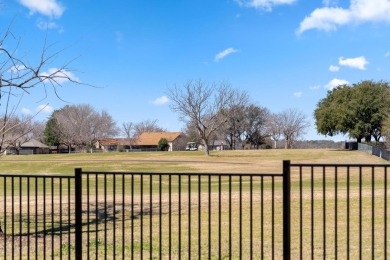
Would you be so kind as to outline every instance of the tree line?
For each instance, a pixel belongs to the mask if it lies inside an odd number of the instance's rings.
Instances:
[[[264,144],[266,139],[270,138],[276,142],[282,137],[285,139],[285,149],[292,148],[294,141],[304,134],[309,125],[306,117],[303,112],[296,109],[288,109],[279,113],[272,113],[266,108],[256,104],[250,101],[248,93],[234,88],[225,82],[219,84],[206,82],[201,80],[189,81],[183,86],[178,86],[168,89],[168,95],[171,102],[171,109],[179,115],[179,119],[186,124],[186,131],[192,141],[197,141],[202,143],[207,156],[209,153],[209,146],[215,140],[221,140],[226,141],[230,149],[236,149],[238,141],[244,146],[248,144],[258,149],[260,145]]]

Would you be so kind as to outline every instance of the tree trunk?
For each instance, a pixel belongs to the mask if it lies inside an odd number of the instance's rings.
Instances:
[[[202,140],[204,147],[205,155],[208,156],[209,156],[209,151],[208,140],[204,139],[202,139]]]

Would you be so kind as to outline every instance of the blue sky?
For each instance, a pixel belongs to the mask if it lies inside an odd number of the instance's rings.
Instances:
[[[40,113],[39,118],[43,119],[50,115],[50,108],[58,109],[67,104],[89,103],[97,109],[108,111],[120,126],[122,122],[137,122],[148,119],[158,119],[161,126],[171,131],[180,131],[183,125],[169,108],[169,101],[165,96],[168,88],[181,85],[189,80],[200,79],[210,82],[229,82],[233,87],[248,91],[252,101],[277,113],[289,108],[298,108],[306,114],[312,125],[304,139],[325,139],[316,134],[313,117],[313,112],[318,101],[326,96],[327,90],[341,83],[356,83],[362,80],[390,81],[390,0],[326,0],[322,1],[284,0],[222,0],[216,1],[196,0],[166,1],[134,0],[100,1],[78,0],[0,0],[0,13],[1,33],[9,26],[14,34],[22,39],[17,53],[23,53],[33,65],[45,39],[50,43],[55,43],[53,50],[66,49],[46,69],[54,68],[76,58],[71,64],[72,76],[84,83],[88,83],[98,87],[81,86],[65,83],[59,91],[61,101],[50,90],[46,99],[41,88],[36,88],[23,98],[17,109],[22,113],[34,113],[41,104],[49,104],[48,111]],[[334,140],[343,140],[347,137],[339,136]]]

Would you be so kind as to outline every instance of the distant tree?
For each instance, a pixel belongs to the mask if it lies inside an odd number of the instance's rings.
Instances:
[[[166,130],[158,125],[158,120],[156,119],[152,120],[148,119],[137,123],[134,125],[135,137],[138,138],[138,137],[141,133],[148,132],[165,132]]]
[[[328,92],[327,97],[320,100],[314,113],[318,133],[331,136],[341,133],[346,134],[360,142],[364,139],[369,142],[372,137],[378,142],[382,135],[382,129],[383,123],[390,111],[390,104],[389,83],[385,82],[362,81],[351,86],[347,85],[340,86]]]
[[[270,113],[268,109],[257,105],[252,104],[246,107],[244,111],[244,119],[243,130],[242,134],[246,143],[248,143],[256,149],[259,149],[260,145],[264,144],[269,134],[267,130],[267,124]]]
[[[280,119],[282,123],[282,132],[285,139],[285,149],[289,149],[293,148],[293,144],[300,136],[304,134],[309,125],[305,115],[300,111],[296,109],[288,109],[280,113]]]
[[[200,80],[196,81],[189,81],[182,87],[175,86],[174,88],[168,89],[168,96],[172,102],[171,109],[175,112],[179,113],[179,117],[182,121],[193,123],[200,136],[204,147],[205,155],[209,155],[209,146],[211,138],[221,126],[227,122],[226,114],[228,110],[228,105],[233,93],[232,88],[227,83],[222,83],[218,86],[214,83],[210,84]]]
[[[184,129],[182,129],[182,132],[185,133],[187,138],[188,142],[194,142],[198,144],[200,144],[202,141],[201,136],[200,138],[199,132],[196,128],[196,123],[192,121],[187,121],[185,125]]]
[[[282,135],[282,129],[283,123],[280,114],[274,113],[273,113],[268,116],[267,125],[267,131],[274,142],[274,147],[276,150],[277,146],[277,143],[280,139]]]
[[[2,119],[3,126],[0,129],[0,139],[10,135],[9,130],[6,126],[12,124],[8,121],[15,117],[16,106],[11,107],[11,99],[16,98],[20,99],[25,94],[29,94],[31,90],[40,86],[43,87],[43,96],[46,96],[50,87],[58,97],[57,88],[62,87],[65,82],[73,82],[71,83],[86,85],[78,81],[73,75],[69,66],[69,62],[65,63],[57,68],[50,67],[57,58],[62,54],[63,50],[53,50],[53,45],[47,45],[46,40],[42,49],[38,54],[38,60],[34,63],[23,50],[21,46],[21,38],[17,37],[12,33],[11,28],[7,28],[0,39],[0,99]],[[7,148],[6,144],[10,140],[0,140],[0,154]],[[27,118],[28,122],[19,124],[24,126],[31,123],[31,118]],[[27,131],[26,135],[32,131]],[[13,102],[18,103],[19,101]]]
[[[56,131],[58,134],[62,143],[68,146],[70,151],[72,146],[83,146],[87,145],[92,148],[93,144],[100,138],[114,136],[118,132],[115,121],[113,119],[106,111],[98,112],[89,105],[68,105],[53,113],[53,115],[56,121]]]
[[[390,149],[390,115],[384,120],[383,127],[383,134],[385,138],[386,147],[389,151]]]
[[[32,127],[31,125],[32,130],[31,133],[31,138],[37,140],[41,142],[44,142],[44,131],[46,124],[45,122],[39,121],[32,121]]]
[[[245,109],[248,105],[249,99],[247,92],[234,89],[232,89],[230,95],[232,96],[227,101],[227,107],[224,113],[226,116],[226,122],[222,126],[221,132],[223,132],[223,136],[231,150],[233,150],[236,148],[236,144],[242,134],[244,130],[245,118],[244,119],[245,113]]]
[[[49,146],[56,146],[58,152],[58,149],[61,143],[61,139],[60,134],[57,123],[56,118],[52,115],[48,120],[44,129],[43,139],[45,144]]]
[[[1,141],[0,145],[5,151],[9,147],[14,147],[18,148],[25,142],[29,141],[31,139],[33,128],[32,118],[29,116],[21,116],[13,115],[11,116],[4,116],[0,117],[0,128],[1,136],[0,141]]]
[[[169,147],[168,140],[165,138],[161,138],[158,143],[157,148],[158,151],[167,151],[167,150]]]
[[[121,131],[124,135],[130,148],[130,150],[132,150],[132,146],[134,143],[136,138],[135,135],[135,124],[132,122],[125,122],[122,124],[122,128]]]

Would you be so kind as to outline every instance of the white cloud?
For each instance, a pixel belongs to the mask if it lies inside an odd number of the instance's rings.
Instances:
[[[346,85],[350,84],[347,80],[339,79],[335,78],[333,79],[329,82],[329,83],[325,85],[325,89],[326,88],[330,90],[332,90],[332,89],[337,87],[341,85]]]
[[[168,97],[166,96],[162,96],[158,98],[153,101],[152,103],[156,105],[162,105],[168,103],[170,101]]]
[[[332,7],[324,7],[315,9],[314,11],[301,22],[297,33],[300,34],[307,30],[314,29],[329,31],[335,30],[340,26],[351,24],[356,24],[368,22],[390,22],[390,1],[386,0],[350,0],[350,5],[348,8]]]
[[[329,70],[332,72],[338,72],[340,68],[340,67],[332,65],[330,65]]]
[[[323,1],[323,5],[328,6],[336,6],[338,4],[338,0],[323,0],[322,3]]]
[[[24,6],[29,9],[31,14],[38,13],[42,15],[47,16],[51,18],[57,18],[61,17],[65,9],[62,5],[55,0],[19,0],[20,4]]]
[[[313,85],[315,86],[310,86],[309,89],[312,90],[316,90],[320,89],[321,86],[319,85]]]
[[[37,27],[42,30],[55,29],[59,28],[59,27],[56,23],[51,21],[47,22],[48,21],[44,21],[41,19],[40,18],[37,22]]]
[[[339,65],[344,66],[345,66],[362,70],[364,70],[366,69],[366,65],[369,63],[365,58],[364,56],[359,56],[361,57],[352,58],[348,58],[340,57],[339,60]]]
[[[294,97],[298,98],[302,97],[303,93],[301,92],[296,92],[292,94],[294,95]]]
[[[390,51],[386,52],[384,56],[387,57],[389,57],[390,56],[390,52],[388,52]]]
[[[42,76],[44,78],[50,76],[54,77],[56,82],[59,84],[62,84],[68,81],[68,77],[69,78],[74,81],[80,82],[80,80],[72,73],[68,71],[64,70],[60,70],[56,68],[50,68],[47,72],[43,72],[39,75]],[[44,81],[46,81],[45,78]]]
[[[214,61],[217,62],[220,60],[233,53],[237,52],[239,51],[233,48],[229,48],[225,50],[221,52],[220,52],[215,56]]]
[[[292,4],[296,2],[296,0],[236,0],[237,3],[242,6],[248,7],[252,7],[258,9],[262,9],[267,11],[271,11],[274,6],[283,5],[287,5]]]
[[[27,115],[31,115],[31,110],[30,110],[26,108],[22,108],[22,112],[21,110],[22,114]]]
[[[50,114],[51,113],[54,111],[54,108],[48,105],[39,105],[36,109],[37,112],[41,112]]]

